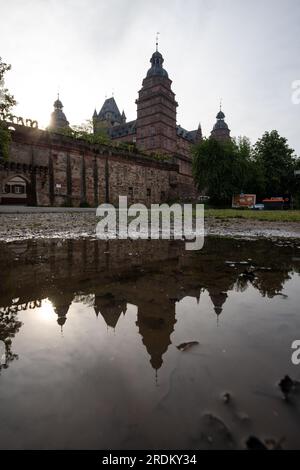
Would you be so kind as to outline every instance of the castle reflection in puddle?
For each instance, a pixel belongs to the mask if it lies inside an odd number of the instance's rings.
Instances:
[[[128,303],[137,307],[136,326],[149,355],[151,365],[156,371],[161,368],[164,356],[171,342],[171,336],[176,326],[176,304],[188,296],[198,300],[205,291],[210,295],[212,314],[216,314],[218,322],[231,290],[244,292],[250,284],[264,296],[273,297],[280,294],[284,284],[292,272],[299,272],[299,263],[296,256],[296,248],[287,242],[285,246],[276,248],[267,241],[260,240],[251,242],[212,238],[206,240],[204,249],[197,253],[187,253],[182,243],[163,241],[113,241],[69,240],[63,241],[51,240],[35,241],[31,240],[2,245],[0,259],[0,341],[4,346],[0,369],[8,367],[17,357],[13,350],[13,341],[22,326],[18,316],[20,310],[40,309],[41,314],[52,316],[56,313],[58,325],[63,328],[66,322],[73,320],[67,315],[74,301],[91,305],[97,317],[101,314],[108,328],[116,329],[121,316],[126,314]]]

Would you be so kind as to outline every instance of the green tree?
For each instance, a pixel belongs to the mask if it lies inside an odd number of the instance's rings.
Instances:
[[[0,56],[0,157],[8,158],[10,142],[10,133],[3,119],[6,114],[10,112],[12,107],[17,103],[14,98],[9,92],[5,85],[4,79],[6,72],[10,70],[11,66],[3,62]]]
[[[239,137],[236,142],[238,149],[240,161],[243,166],[243,171],[244,179],[243,190],[248,193],[255,194],[259,197],[264,194],[265,190],[265,181],[263,169],[261,163],[256,161],[254,157],[254,151],[249,138],[245,137]]]
[[[85,135],[88,134],[93,134],[93,123],[91,119],[89,119],[80,125],[72,125],[72,129],[79,134],[81,133]]]
[[[195,147],[193,158],[193,174],[199,190],[206,193],[210,197],[213,204],[221,206],[230,205],[233,194],[238,193],[247,187],[248,173],[250,162],[251,145],[247,139],[242,138],[237,141],[220,142],[210,138],[204,140]]]
[[[0,113],[4,114],[10,111],[12,107],[16,104],[16,102],[14,98],[5,87],[4,77],[7,71],[11,69],[10,65],[3,62],[1,56],[0,59]]]
[[[294,204],[295,208],[300,209],[300,176],[296,175],[294,175],[293,194],[294,200]],[[295,159],[294,169],[294,173],[296,171],[300,171],[300,158],[296,158],[298,159]]]
[[[294,150],[290,148],[286,138],[280,136],[276,130],[264,133],[261,139],[258,140],[254,147],[254,160],[262,175],[264,190],[266,196],[278,196],[288,192],[293,192],[295,185],[295,181],[294,172],[296,163],[296,159],[294,154]]]

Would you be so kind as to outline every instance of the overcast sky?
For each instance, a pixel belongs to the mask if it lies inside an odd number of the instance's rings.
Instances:
[[[275,129],[288,138],[291,146],[300,154],[300,106],[292,103],[292,83],[300,78],[300,0],[47,0],[0,0],[0,56],[13,67],[5,82],[18,100],[16,114],[39,120],[40,128],[48,124],[58,89],[70,124],[80,124],[91,117],[95,107],[99,110],[106,96],[114,95],[120,110],[124,109],[129,121],[136,118],[135,98],[150,65],[149,60],[155,48],[156,31],[160,32],[160,49],[165,59],[164,65],[170,76],[179,106],[178,111],[178,123],[189,130],[196,129],[200,121],[204,134],[209,136],[222,97],[224,111],[233,136],[246,135],[254,142],[264,131]]]

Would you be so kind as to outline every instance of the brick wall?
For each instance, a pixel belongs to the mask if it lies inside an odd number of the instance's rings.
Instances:
[[[96,206],[101,203],[106,202],[117,203],[119,195],[127,195],[130,202],[138,202],[146,204],[164,202],[170,200],[192,197],[193,193],[192,179],[180,174],[178,165],[157,161],[145,156],[105,146],[92,146],[82,141],[44,131],[28,128],[24,126],[14,126],[15,130],[12,134],[12,141],[9,160],[0,160],[0,203],[5,196],[5,183],[15,176],[21,176],[27,184],[27,203],[31,205],[50,206],[72,206],[76,207],[82,205]]]

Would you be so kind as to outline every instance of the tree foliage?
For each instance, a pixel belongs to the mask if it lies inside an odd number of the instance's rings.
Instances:
[[[253,149],[254,160],[256,164],[260,169],[263,182],[264,192],[266,196],[279,196],[294,191],[296,188],[296,181],[294,176],[294,172],[296,168],[296,158],[294,154],[294,150],[290,148],[286,138],[280,136],[276,130],[264,133],[261,139],[258,140]]]
[[[6,114],[6,113],[10,111],[12,107],[16,104],[16,102],[13,96],[9,92],[7,88],[5,88],[5,84],[4,79],[6,72],[10,70],[11,66],[10,65],[3,62],[1,56],[0,58],[0,113]]]
[[[105,145],[111,147],[115,149],[123,150],[129,152],[140,152],[137,148],[135,143],[131,142],[126,142],[112,141],[112,140],[105,129],[99,130],[94,135],[91,121],[87,120],[86,122],[80,125],[75,125],[70,128],[64,128],[52,130],[48,129],[50,133],[63,135],[69,137],[79,140],[85,141],[87,143],[91,145]]]
[[[5,85],[4,79],[6,72],[10,70],[11,66],[8,64],[4,63],[0,56],[0,113],[3,117],[7,114],[16,103],[15,99],[9,92]],[[9,130],[3,121],[1,121],[1,115],[0,117],[0,157],[8,158],[11,139]]]
[[[194,148],[193,165],[193,174],[199,190],[206,193],[211,198],[211,202],[216,205],[229,205],[233,194],[243,190],[247,181],[247,169],[249,161],[249,146],[247,141],[243,139],[238,142],[233,141],[221,142],[210,138],[204,140]]]
[[[295,157],[294,152],[288,145],[287,140],[276,131],[272,131],[264,134],[252,148],[249,138],[243,137],[227,142],[220,142],[210,138],[203,141],[195,147],[193,159],[193,174],[199,190],[209,196],[213,205],[229,205],[233,194],[243,192],[256,194],[259,199],[264,197],[281,196],[288,192],[296,194],[300,191],[300,182],[294,176],[294,170],[300,167],[300,161]]]

